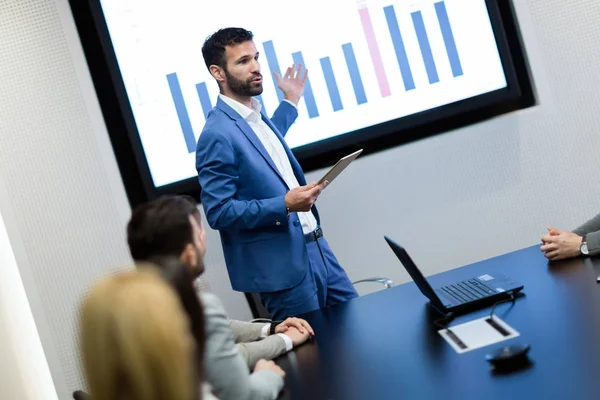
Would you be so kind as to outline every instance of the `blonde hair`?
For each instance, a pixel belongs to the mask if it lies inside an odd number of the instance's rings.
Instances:
[[[198,398],[199,386],[195,379],[193,340],[191,336],[187,319],[173,290],[160,277],[152,268],[139,268],[131,271],[121,272],[104,279],[95,285],[83,303],[81,311],[81,347],[84,367],[90,391],[94,400],[190,400]]]

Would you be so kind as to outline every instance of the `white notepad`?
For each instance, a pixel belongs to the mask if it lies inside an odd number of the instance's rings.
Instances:
[[[457,353],[463,353],[520,336],[520,333],[496,316],[491,317],[487,316],[482,318],[453,326],[437,331],[441,336],[455,349]]]

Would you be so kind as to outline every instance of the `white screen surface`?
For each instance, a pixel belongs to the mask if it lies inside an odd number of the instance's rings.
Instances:
[[[270,116],[280,102],[272,76],[274,70],[284,71],[290,65],[301,60],[309,71],[309,79],[299,106],[299,117],[286,136],[287,143],[293,148],[420,112],[507,87],[485,0],[307,0],[300,2],[265,0],[258,2],[231,0],[216,2],[188,0],[100,0],[154,184],[158,187],[196,176],[195,163],[195,144],[205,123],[205,114],[217,101],[218,87],[206,68],[201,51],[204,39],[218,29],[231,26],[243,27],[253,32],[262,67],[264,92],[259,98]]]

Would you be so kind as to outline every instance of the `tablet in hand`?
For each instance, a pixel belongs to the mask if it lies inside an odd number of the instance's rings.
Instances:
[[[342,158],[318,181],[319,185],[326,181],[330,183],[357,157],[362,153],[363,148]]]

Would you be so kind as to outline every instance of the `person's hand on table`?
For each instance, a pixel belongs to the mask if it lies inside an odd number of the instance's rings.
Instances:
[[[569,231],[556,229],[552,227],[547,227],[548,233],[541,238],[543,244],[540,249],[550,261],[555,261],[575,257],[580,255],[580,248],[582,240],[582,237]]]

